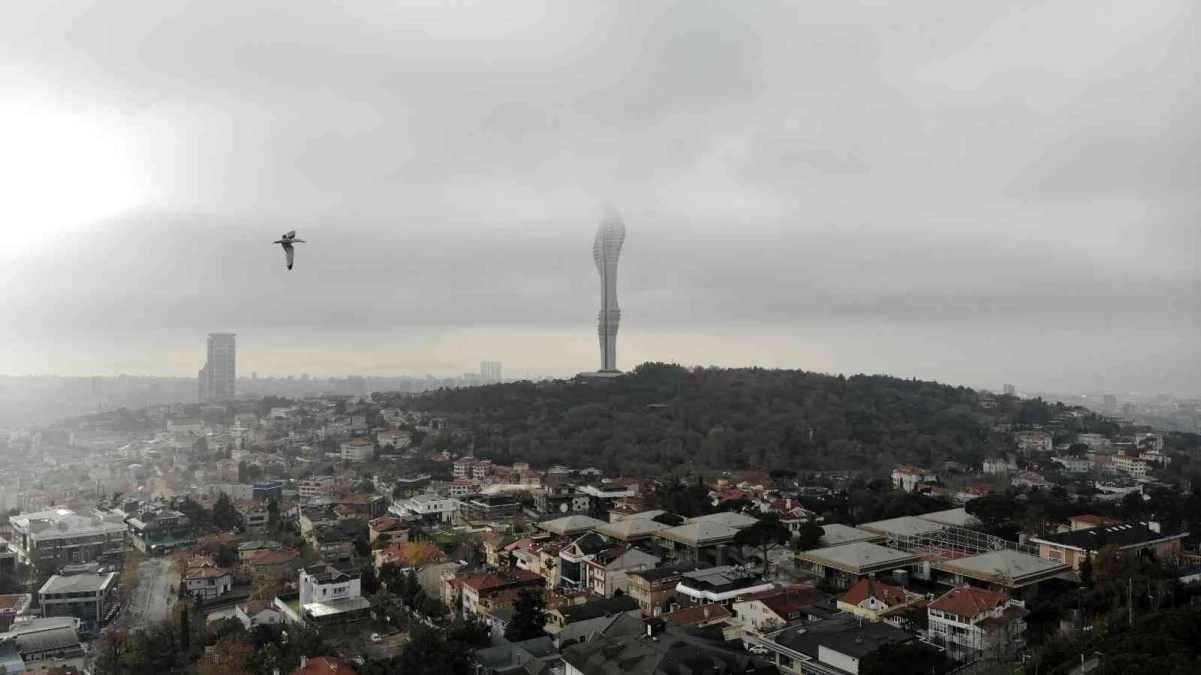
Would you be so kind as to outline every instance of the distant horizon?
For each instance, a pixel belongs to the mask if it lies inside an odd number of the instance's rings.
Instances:
[[[1112,395],[1129,398],[1153,398],[1165,395],[1181,399],[1201,398],[1201,393],[1170,391],[1128,391],[1080,388],[1063,390],[1039,388],[1026,388],[1011,382],[993,386],[972,384],[929,377],[901,375],[884,372],[828,372],[792,366],[768,366],[751,364],[735,366],[708,364],[684,364],[671,361],[643,361],[622,372],[628,373],[643,363],[667,363],[691,369],[698,367],[733,370],[758,368],[768,370],[797,371],[835,377],[874,376],[890,377],[904,380],[913,379],[955,387],[965,387],[978,391],[1001,393],[1006,384],[1014,384],[1018,394],[1030,397],[1060,396],[1069,397]],[[430,373],[415,374],[409,373],[372,374],[358,373],[330,374],[308,373],[263,373],[237,374],[237,380],[257,381],[272,380],[288,380],[305,381],[303,377],[308,376],[308,381],[336,381],[356,377],[371,380],[403,379],[418,380],[432,379],[441,380],[462,378],[466,376],[480,376],[478,371],[465,370],[460,372]],[[69,379],[86,380],[98,377],[105,378],[196,380],[196,375],[157,373],[132,373],[69,375],[46,373],[0,373],[0,377],[38,379]],[[591,370],[582,370],[568,374],[554,373],[530,373],[504,374],[502,383],[539,379],[568,380]]]

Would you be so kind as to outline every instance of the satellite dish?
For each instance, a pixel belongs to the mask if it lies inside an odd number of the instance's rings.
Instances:
[[[563,503],[560,507],[560,511],[564,513],[566,513],[567,512],[569,508],[567,504]]]

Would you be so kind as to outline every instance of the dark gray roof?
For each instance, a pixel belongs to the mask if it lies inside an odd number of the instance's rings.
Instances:
[[[1120,524],[1111,526],[1103,526],[1061,533],[1037,538],[1039,540],[1083,550],[1095,551],[1107,546],[1128,547],[1147,542],[1165,539],[1169,537],[1184,537],[1188,534],[1170,535],[1156,532],[1141,524]]]
[[[684,573],[708,568],[714,566],[709,564],[699,563],[681,563],[683,564],[667,565],[653,569],[634,572],[629,572],[626,576],[638,576],[652,583],[666,579],[682,576]]]
[[[884,645],[901,643],[916,639],[913,634],[887,624],[866,622],[861,625],[856,621],[843,618],[833,618],[786,629],[772,637],[775,642],[794,651],[817,658],[820,645],[854,658],[861,659]]]
[[[671,626],[651,640],[640,634],[615,636],[604,634],[596,636],[592,641],[567,647],[563,653],[564,660],[585,675],[692,675],[699,673],[718,675],[731,675],[751,673],[778,673],[774,666],[743,651],[731,648],[721,640],[715,641]]]
[[[638,601],[629,596],[619,596],[614,598],[600,599],[578,605],[572,605],[561,607],[558,611],[564,618],[567,623],[614,615],[639,609]]]
[[[48,619],[38,619],[25,625],[18,626],[6,633],[0,633],[0,642],[13,637],[21,653],[27,656],[34,653],[80,648],[80,641],[75,626],[75,619],[68,617],[57,617]]]

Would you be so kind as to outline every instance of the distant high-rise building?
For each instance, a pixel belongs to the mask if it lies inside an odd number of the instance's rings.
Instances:
[[[1115,415],[1118,410],[1118,404],[1116,396],[1111,394],[1106,394],[1103,398],[1103,413],[1109,415]]]
[[[1016,396],[1016,387],[1011,384],[1003,384],[1003,391],[1004,395],[1012,396]]]
[[[236,394],[236,335],[232,333],[209,333],[207,345],[207,360],[199,375],[201,402],[220,402],[234,399]]]
[[[617,372],[616,341],[621,314],[617,299],[617,292],[616,288],[618,261],[625,236],[625,226],[619,213],[610,207],[599,225],[594,241],[594,260],[601,279],[601,308],[598,315],[598,333],[601,351],[601,372]]]
[[[502,363],[498,361],[481,361],[480,366],[479,380],[481,384],[486,385],[500,383],[502,380]]]

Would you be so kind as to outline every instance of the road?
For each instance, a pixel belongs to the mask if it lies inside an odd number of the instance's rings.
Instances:
[[[146,557],[139,567],[133,591],[129,599],[112,625],[123,630],[131,630],[155,624],[168,618],[169,602],[172,597],[170,590],[170,559],[166,557]]]

